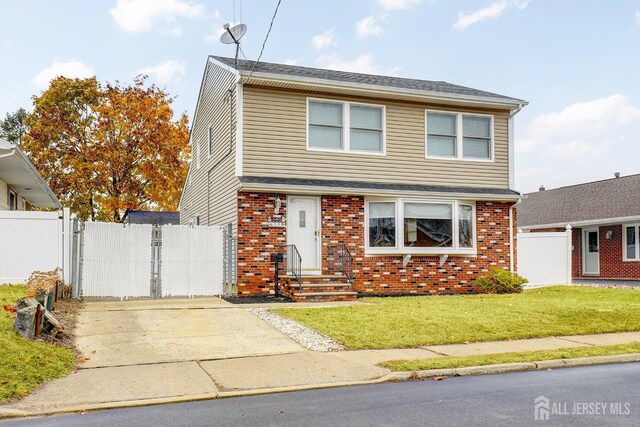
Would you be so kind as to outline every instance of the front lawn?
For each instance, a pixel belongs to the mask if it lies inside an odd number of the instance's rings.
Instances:
[[[2,308],[6,305],[15,303],[19,299],[25,296],[26,286],[0,286],[0,403],[19,398],[29,393],[41,383],[64,376],[70,372],[73,367],[75,357],[73,351],[67,348],[42,342],[32,341],[20,337],[13,329],[13,316]]]
[[[396,371],[413,371],[434,369],[453,368],[522,362],[534,362],[547,360],[568,359],[584,357],[640,353],[640,341],[626,344],[569,348],[524,352],[519,352],[457,357],[445,357],[439,358],[383,362],[378,365]]]
[[[520,294],[496,295],[424,296],[409,297],[365,298],[359,300],[370,304],[320,308],[284,308],[273,311],[305,324],[342,342],[350,349],[410,348],[429,345],[601,333],[640,330],[640,291],[597,288],[559,286],[527,290]]]

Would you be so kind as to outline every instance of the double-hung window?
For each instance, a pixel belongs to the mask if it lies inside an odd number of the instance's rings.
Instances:
[[[640,261],[640,225],[623,225],[623,259],[626,261]]]
[[[475,250],[474,219],[474,205],[464,202],[452,201],[440,202],[393,199],[391,200],[375,200],[367,201],[367,252],[371,253],[428,254],[472,254]]]
[[[385,149],[384,110],[383,106],[338,101],[308,99],[308,148],[315,150],[326,150],[375,154],[384,154]]]
[[[454,113],[428,110],[426,114],[426,158],[435,158],[491,161],[493,157],[493,117],[489,115]]]

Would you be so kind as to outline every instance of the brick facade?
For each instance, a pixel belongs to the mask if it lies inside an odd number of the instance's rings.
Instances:
[[[364,196],[321,196],[322,224],[323,274],[330,274],[332,252],[343,243],[348,247],[354,258],[355,290],[362,294],[433,294],[470,293],[479,291],[473,285],[473,281],[493,266],[510,269],[510,258],[509,209],[512,203],[476,202],[476,223],[477,257],[450,256],[441,268],[438,256],[413,256],[405,268],[401,256],[378,256],[368,257],[364,255]],[[242,296],[269,293],[274,287],[274,269],[269,254],[286,244],[286,227],[269,227],[269,217],[274,217],[274,202],[277,195],[270,193],[249,193],[239,192],[238,197],[238,294]],[[279,194],[282,204],[280,211],[282,218],[286,217],[286,195]]]

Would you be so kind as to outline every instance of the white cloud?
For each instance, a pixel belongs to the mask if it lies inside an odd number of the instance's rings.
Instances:
[[[461,31],[477,23],[491,19],[496,19],[505,12],[508,8],[513,7],[521,10],[527,7],[529,3],[529,0],[499,0],[483,8],[470,12],[458,11],[458,20],[452,25],[452,29]]]
[[[639,10],[635,12],[635,17],[638,23],[640,23],[640,10]]]
[[[137,74],[143,74],[148,75],[157,83],[165,84],[176,81],[185,76],[187,67],[184,61],[176,59],[171,59],[152,67],[146,67],[138,70]]]
[[[286,65],[296,65],[299,63],[299,59],[289,58],[282,61],[282,63]]]
[[[423,1],[421,0],[378,0],[378,4],[385,10],[389,11],[398,10],[405,10],[414,8],[417,5]]]
[[[370,74],[388,75],[395,76],[401,68],[397,67],[387,69],[383,69],[376,65],[374,56],[369,53],[358,56],[352,60],[348,60],[337,54],[323,55],[315,61],[323,68],[361,73]]]
[[[324,33],[313,36],[311,40],[312,45],[317,49],[323,49],[335,44],[334,31],[333,28],[324,32]]]
[[[69,78],[85,78],[94,76],[95,74],[93,69],[85,64],[81,61],[76,59],[71,59],[67,61],[54,60],[51,66],[40,71],[33,79],[33,83],[40,88],[47,88],[51,80],[59,76],[63,76]]]
[[[378,35],[384,32],[384,29],[379,23],[385,19],[385,16],[378,17],[371,15],[361,19],[356,25],[356,32],[359,37],[364,38]]]
[[[607,97],[585,102],[577,102],[557,112],[539,115],[526,127],[523,138],[516,138],[515,145],[517,158],[518,189],[525,191],[534,191],[539,185],[544,184],[549,188],[597,179],[609,176],[616,170],[629,171],[624,162],[630,157],[637,158],[640,154],[640,149],[631,144],[632,136],[640,133],[640,108],[633,105],[625,95],[616,94]]]
[[[180,36],[182,32],[182,28],[177,24],[177,18],[203,18],[206,14],[206,10],[203,5],[182,0],[117,0],[116,6],[109,9],[110,14],[118,25],[126,31],[134,33],[141,33],[156,30],[162,33],[174,36]]]

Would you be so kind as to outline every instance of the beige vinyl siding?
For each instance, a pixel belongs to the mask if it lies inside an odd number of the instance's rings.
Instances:
[[[7,210],[9,209],[8,202],[8,187],[5,181],[4,181],[0,179],[0,210]]]
[[[191,139],[193,145],[191,166],[188,174],[180,207],[181,215],[181,223],[186,224],[198,215],[201,225],[223,225],[229,223],[235,224],[237,220],[237,191],[240,185],[235,172],[236,150],[236,79],[234,74],[208,61],[205,73],[205,80],[194,120]],[[212,127],[213,141],[213,151],[209,155],[209,127]],[[200,152],[200,168],[196,167],[196,154]],[[200,144],[199,151],[196,144]]]
[[[414,184],[500,188],[508,188],[508,111],[452,108],[434,104],[426,104],[363,98],[346,97],[245,86],[244,91],[244,130],[243,139],[244,161],[243,176],[270,176],[294,178],[308,178]],[[306,113],[307,97],[376,103],[386,106],[386,156],[349,153],[310,151],[306,149]],[[427,109],[490,114],[494,116],[494,162],[432,159],[425,159],[425,113]]]

